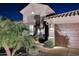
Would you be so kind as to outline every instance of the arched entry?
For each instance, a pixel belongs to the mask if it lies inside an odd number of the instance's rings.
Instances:
[[[47,22],[43,20],[45,19],[43,18],[41,18],[40,15],[35,15],[34,17],[35,21],[34,30],[34,37],[35,35],[38,39],[40,43],[43,43],[48,40],[49,32],[49,27]]]

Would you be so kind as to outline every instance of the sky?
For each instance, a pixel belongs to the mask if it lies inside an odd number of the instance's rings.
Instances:
[[[22,9],[28,5],[28,3],[0,3],[0,16],[5,16],[14,20],[18,21],[22,20],[23,17],[21,13],[20,12]],[[62,13],[74,10],[79,9],[79,3],[73,3],[75,4],[71,3],[46,3],[46,5],[50,6],[52,9],[53,11],[54,9],[55,13]]]

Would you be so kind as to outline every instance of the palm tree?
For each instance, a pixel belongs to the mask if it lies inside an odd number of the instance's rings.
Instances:
[[[5,49],[6,53],[8,56],[12,56],[15,55],[16,51],[20,49],[21,47],[25,47],[28,51],[29,50],[31,49],[33,45],[32,44],[32,38],[29,34],[28,36],[29,32],[29,26],[27,26],[21,22],[12,21],[8,19],[4,20],[2,21],[1,19],[0,21],[0,48],[4,47],[3,48]],[[13,49],[11,53],[10,48],[12,48]]]

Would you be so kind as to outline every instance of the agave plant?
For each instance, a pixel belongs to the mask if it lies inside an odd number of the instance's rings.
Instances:
[[[12,21],[7,19],[8,20],[2,20],[4,21],[0,20],[0,48],[4,48],[6,52],[7,55],[10,56],[15,55],[16,51],[20,49],[21,47],[25,47],[28,51],[29,50],[31,49],[33,45],[32,44],[32,38],[29,34],[28,36],[29,32],[29,26],[27,26],[21,22]],[[12,48],[13,49],[11,53],[10,48]]]

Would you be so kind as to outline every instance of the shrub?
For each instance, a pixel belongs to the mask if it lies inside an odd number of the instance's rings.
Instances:
[[[48,41],[44,42],[44,47],[51,48],[53,48],[53,42],[50,40],[46,40]]]

